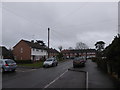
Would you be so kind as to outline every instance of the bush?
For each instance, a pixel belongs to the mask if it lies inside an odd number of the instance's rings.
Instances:
[[[26,64],[33,63],[33,61],[29,60],[13,60],[18,64]]]
[[[60,61],[64,60],[63,59],[63,55],[64,54],[60,53],[57,55],[57,59]]]
[[[119,36],[116,36],[110,45],[106,47],[106,49],[104,51],[105,54],[108,60],[107,59],[108,63],[110,63],[111,73],[115,72],[116,73],[118,74],[118,78],[120,78],[120,34],[117,35]]]
[[[95,57],[93,57],[90,59],[94,62],[96,62],[97,58]]]

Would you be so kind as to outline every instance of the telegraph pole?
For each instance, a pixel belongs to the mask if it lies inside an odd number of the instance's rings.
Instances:
[[[50,28],[48,28],[48,59],[49,57],[49,42],[50,32]]]

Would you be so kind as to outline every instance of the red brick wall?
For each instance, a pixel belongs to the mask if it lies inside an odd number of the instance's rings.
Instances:
[[[57,56],[59,54],[57,53],[50,53],[50,57]]]
[[[15,60],[22,60],[20,59],[25,60],[31,60],[31,48],[22,40],[13,48],[13,52]],[[23,48],[22,52],[23,51],[21,54],[21,48]]]

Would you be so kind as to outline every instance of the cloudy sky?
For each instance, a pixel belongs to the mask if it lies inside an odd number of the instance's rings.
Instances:
[[[9,2],[3,3],[2,4],[2,45],[4,45],[9,48],[10,47],[12,47],[22,39],[29,40],[29,41],[33,39],[36,40],[36,39],[43,40],[46,44],[47,46],[47,29],[49,26],[50,30],[50,47],[57,48],[61,45],[65,48],[72,47],[74,48],[77,42],[82,42],[87,44],[90,48],[94,48],[94,45],[97,41],[102,40],[106,43],[106,46],[110,44],[114,37],[118,32],[117,27],[118,29],[118,3],[116,2],[88,2],[39,2],[33,3],[35,2],[20,2],[14,3],[16,2],[7,3]]]

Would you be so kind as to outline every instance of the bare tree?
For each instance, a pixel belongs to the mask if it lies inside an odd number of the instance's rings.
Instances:
[[[85,43],[81,42],[77,42],[76,45],[75,49],[88,49],[88,47]]]
[[[60,51],[61,52],[63,48],[64,47],[60,46],[58,48]]]

